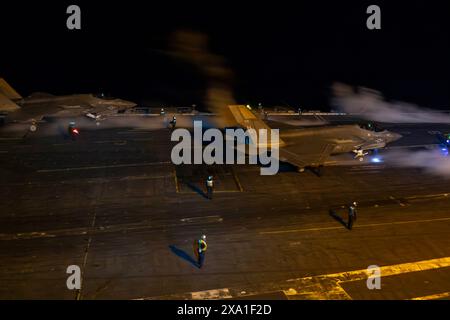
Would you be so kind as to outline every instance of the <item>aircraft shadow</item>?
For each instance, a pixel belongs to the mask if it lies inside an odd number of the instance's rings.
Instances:
[[[334,219],[340,223],[346,228],[348,228],[348,224],[347,223],[343,218],[338,215],[337,214],[335,210],[331,209],[329,211],[330,216],[334,218]]]
[[[278,172],[282,173],[283,172],[297,172],[297,167],[286,162],[280,161],[279,164],[279,168]]]
[[[57,129],[58,133],[61,137],[63,137],[64,140],[68,140],[70,137],[68,133],[67,132],[67,127],[63,127],[62,125],[58,125]]]
[[[170,249],[174,254],[190,263],[196,267],[198,267],[198,264],[196,260],[191,257],[191,256],[181,249],[180,249],[173,245],[170,245],[169,247]]]

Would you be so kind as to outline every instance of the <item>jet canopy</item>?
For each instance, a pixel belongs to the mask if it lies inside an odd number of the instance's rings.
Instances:
[[[359,124],[359,127],[363,129],[375,132],[380,132],[384,131],[384,127],[383,129],[379,124],[372,122],[364,122]]]
[[[108,93],[100,92],[101,93],[93,94],[94,97],[104,100],[115,100],[116,98],[112,96]]]

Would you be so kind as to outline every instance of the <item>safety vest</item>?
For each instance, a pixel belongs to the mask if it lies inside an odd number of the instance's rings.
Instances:
[[[207,186],[209,187],[213,187],[213,180],[207,180]]]
[[[201,253],[206,252],[207,248],[207,245],[205,241],[201,239],[201,240],[198,241],[198,252]]]

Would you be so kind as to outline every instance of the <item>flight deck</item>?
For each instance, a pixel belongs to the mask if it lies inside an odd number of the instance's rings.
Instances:
[[[0,133],[1,172],[0,257],[0,299],[242,299],[254,297],[289,299],[450,299],[450,178],[425,167],[388,162],[356,161],[351,154],[331,157],[320,177],[308,170],[299,174],[290,164],[281,164],[279,174],[262,177],[258,165],[174,165],[171,161],[170,128],[160,127],[161,116],[142,117],[135,115],[150,125],[139,128],[125,126],[89,125],[80,127],[80,135],[75,142],[58,133],[58,124],[52,123],[42,124],[42,130],[23,136]],[[438,147],[434,134],[450,131],[450,125],[434,124],[391,124],[387,128],[404,136],[379,153],[382,157],[396,150],[427,152]],[[278,124],[280,129],[322,123],[353,123],[355,118],[344,115],[283,115],[272,113],[267,123]],[[203,269],[195,267],[192,241],[202,233],[208,236],[208,252]],[[73,291],[66,289],[67,269],[71,265],[79,265],[82,271],[82,289]],[[366,268],[372,265],[380,266],[382,275],[381,290],[368,290]],[[358,217],[351,232],[342,223],[346,218],[346,206],[353,201],[358,201]],[[206,198],[204,182],[208,175],[215,175],[217,189],[212,200]]]

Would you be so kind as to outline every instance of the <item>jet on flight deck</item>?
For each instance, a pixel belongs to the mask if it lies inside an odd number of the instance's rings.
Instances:
[[[78,94],[59,96],[43,93],[34,93],[28,97],[24,98],[19,94],[2,78],[0,78],[0,112],[7,122],[30,123],[30,131],[35,131],[38,123],[44,121],[44,117],[50,117],[85,116],[99,123],[108,116],[136,106],[134,102],[118,99],[105,98],[104,96],[97,96],[90,94]]]
[[[326,126],[310,128],[305,128],[280,131],[279,150],[279,160],[285,162],[289,163],[297,167],[299,172],[303,172],[306,168],[311,169],[320,175],[321,169],[330,156],[335,154],[350,153],[354,153],[354,158],[363,161],[365,155],[367,155],[369,150],[373,150],[383,148],[389,143],[397,140],[402,137],[400,134],[383,130],[378,130],[376,126],[370,126],[354,124],[350,125],[344,125]],[[230,105],[228,107],[238,124],[245,129],[254,129],[258,135],[258,129],[265,129],[270,130],[270,127],[253,112],[250,108],[243,105]]]

